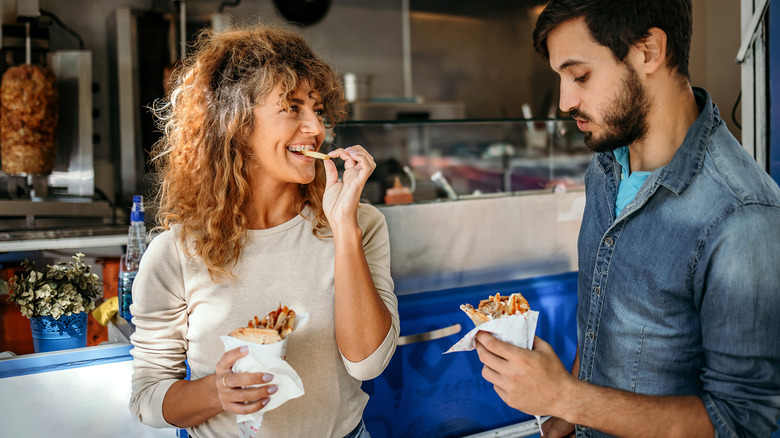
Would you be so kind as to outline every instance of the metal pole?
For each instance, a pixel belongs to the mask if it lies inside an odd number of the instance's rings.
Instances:
[[[181,50],[180,59],[183,60],[187,57],[187,45],[186,22],[186,0],[181,0],[180,3],[179,18],[180,42]]]
[[[404,97],[409,98],[413,98],[412,81],[411,52],[410,41],[410,13],[409,0],[402,0],[402,39],[403,61],[404,94]]]

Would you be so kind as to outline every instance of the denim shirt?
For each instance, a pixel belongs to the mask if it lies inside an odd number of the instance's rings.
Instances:
[[[767,437],[776,429],[780,410],[780,189],[730,134],[706,90],[693,89],[701,112],[669,164],[651,173],[635,197],[615,218],[615,205],[621,169],[612,152],[595,154],[586,174],[586,205],[578,242],[578,325],[579,379],[596,385],[649,395],[700,395],[719,437]],[[577,437],[601,437],[607,434],[577,425]]]

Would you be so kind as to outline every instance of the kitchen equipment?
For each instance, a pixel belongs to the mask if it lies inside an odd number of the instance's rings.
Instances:
[[[451,200],[458,200],[459,196],[452,187],[445,176],[443,175],[441,171],[436,171],[430,178],[440,189],[446,193],[447,197]]]
[[[280,15],[291,22],[303,26],[307,26],[315,24],[322,20],[326,16],[330,6],[330,0],[273,0],[274,5],[277,9]]]
[[[349,119],[357,121],[382,120],[392,121],[397,120],[449,120],[465,118],[465,105],[461,102],[429,102],[421,103],[404,99],[393,100],[373,99],[366,101],[355,100],[352,104],[352,112]]]
[[[16,172],[0,173],[0,241],[13,241],[33,239],[44,236],[40,233],[33,236],[24,233],[55,230],[63,231],[67,228],[102,227],[114,220],[110,203],[106,200],[95,200],[95,178],[93,152],[93,93],[91,52],[86,50],[72,50],[50,51],[48,28],[30,23],[30,37],[22,44],[20,26],[3,25],[2,50],[2,69],[21,62],[21,51],[29,52],[23,57],[31,59],[33,64],[45,66],[51,70],[56,80],[55,86],[58,96],[58,103],[54,119],[58,119],[56,129],[56,152],[51,169],[46,172]],[[34,3],[37,8],[37,2],[25,2],[25,7]],[[38,15],[37,9],[35,13],[27,11],[23,13]]]
[[[345,98],[350,104],[358,101],[363,102],[369,101],[371,94],[371,86],[373,78],[373,75],[365,74],[357,74],[349,72],[343,75]]]

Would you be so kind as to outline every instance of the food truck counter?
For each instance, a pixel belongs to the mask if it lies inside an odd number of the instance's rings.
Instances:
[[[366,425],[374,438],[409,436],[445,437],[471,435],[526,422],[533,418],[507,407],[481,377],[478,359],[475,352],[441,354],[471,329],[470,320],[459,309],[460,303],[476,303],[490,294],[521,292],[541,314],[537,333],[551,343],[565,363],[571,364],[575,349],[574,312],[576,299],[576,237],[584,205],[584,192],[555,193],[545,192],[379,207],[387,219],[391,243],[392,272],[398,297],[402,339],[394,357],[382,376],[362,385],[371,398],[365,413]],[[128,407],[132,366],[128,338],[133,326],[119,318],[109,327],[109,343],[85,348],[0,359],[0,422],[9,436],[48,436],[55,432],[64,436],[99,437],[118,434],[129,436],[177,436],[175,429],[159,430],[143,426],[131,415]],[[514,428],[505,435],[492,436],[519,436]]]

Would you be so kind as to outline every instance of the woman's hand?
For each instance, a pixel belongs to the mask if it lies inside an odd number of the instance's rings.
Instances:
[[[236,414],[248,414],[256,412],[263,408],[270,400],[269,396],[277,391],[276,385],[267,384],[273,379],[273,375],[266,373],[233,373],[231,370],[236,361],[248,354],[248,347],[244,346],[226,352],[216,364],[215,381],[219,400],[223,409]]]
[[[338,176],[338,171],[335,164],[332,160],[324,160],[326,174],[326,187],[323,199],[324,212],[333,229],[345,224],[357,226],[357,207],[364,187],[368,178],[376,167],[373,157],[361,146],[356,145],[345,149],[339,148],[327,154],[333,158],[341,158],[344,162],[344,171],[340,182]]]

